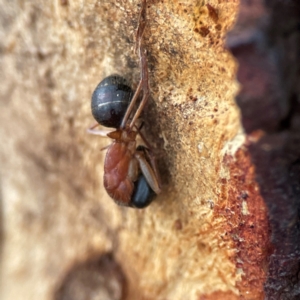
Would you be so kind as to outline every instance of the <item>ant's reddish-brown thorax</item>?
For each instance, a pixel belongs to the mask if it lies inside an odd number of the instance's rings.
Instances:
[[[124,129],[118,129],[115,131],[108,133],[107,136],[114,140],[123,142],[128,143],[126,142],[134,141],[136,140],[137,132],[132,130],[128,127]]]
[[[131,197],[134,187],[132,180],[129,175],[130,164],[135,163],[134,154],[136,150],[136,138],[137,132],[133,131],[129,129],[119,129],[108,134],[108,136],[115,140],[108,148],[104,164],[104,185],[109,195],[118,203],[122,205],[128,205],[131,199]]]

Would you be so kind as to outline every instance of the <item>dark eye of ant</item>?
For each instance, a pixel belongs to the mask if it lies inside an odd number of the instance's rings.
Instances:
[[[127,85],[126,80],[122,77],[118,75],[112,75],[107,77],[100,82],[93,93],[91,105],[92,113],[96,121],[100,124],[106,127],[112,127],[116,128],[120,127],[123,118],[130,102],[132,98],[133,93],[131,88]]]

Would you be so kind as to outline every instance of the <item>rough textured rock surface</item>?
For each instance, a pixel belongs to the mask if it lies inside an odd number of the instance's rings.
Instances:
[[[133,50],[139,11],[139,1],[88,0],[22,1],[0,0],[0,142],[1,256],[1,299],[128,299],[132,300],[231,299],[264,299],[264,282],[268,296],[279,285],[278,276],[290,283],[276,265],[279,260],[283,270],[288,264],[296,286],[298,267],[293,268],[298,223],[297,218],[298,164],[296,146],[297,134],[291,135],[287,129],[277,133],[279,123],[297,126],[296,111],[285,101],[277,101],[272,94],[265,98],[269,87],[281,100],[289,94],[290,103],[297,103],[296,81],[276,88],[286,96],[275,92],[276,83],[298,72],[285,69],[283,78],[276,77],[277,68],[286,66],[284,58],[278,66],[275,58],[263,51],[257,59],[255,50],[260,49],[251,38],[251,28],[256,29],[258,19],[266,37],[272,32],[269,25],[278,22],[278,32],[286,33],[298,23],[292,23],[284,31],[280,16],[265,13],[272,5],[264,7],[261,1],[242,1],[238,22],[227,43],[239,61],[238,78],[243,85],[237,101],[241,107],[243,124],[248,135],[244,134],[238,109],[234,100],[238,90],[236,79],[237,66],[234,58],[224,47],[226,34],[234,26],[239,8],[238,0],[165,1],[149,0],[144,44],[148,54],[152,98],[144,113],[145,133],[158,152],[159,166],[164,190],[146,210],[137,210],[119,207],[108,197],[103,187],[103,161],[106,153],[99,150],[111,141],[86,134],[86,130],[93,122],[90,110],[90,96],[101,78],[114,73],[122,74],[135,87],[139,78],[138,60]],[[286,180],[281,182],[279,174],[283,169],[289,181],[288,189],[293,196],[284,200]],[[264,197],[271,214],[272,240],[276,250],[268,263],[273,249],[270,243],[270,228]],[[270,34],[271,44],[280,47],[277,35]],[[258,77],[248,67],[266,70]],[[249,28],[240,44],[238,31]],[[296,43],[292,34],[284,45]],[[293,153],[286,159],[280,159],[292,149]],[[296,117],[289,122],[284,122],[292,113]],[[288,63],[296,63],[295,52]],[[287,221],[279,223],[281,212]],[[288,237],[283,245],[280,235]],[[291,200],[295,206],[284,205]],[[272,197],[278,201],[272,206]],[[285,236],[287,227],[292,230]]]

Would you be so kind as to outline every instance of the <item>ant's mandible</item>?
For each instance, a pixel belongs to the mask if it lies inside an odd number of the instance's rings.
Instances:
[[[98,123],[88,129],[89,133],[106,136],[114,140],[109,146],[104,163],[104,186],[107,192],[116,203],[123,206],[128,206],[138,208],[143,208],[149,205],[155,196],[161,192],[159,177],[154,157],[150,149],[149,145],[136,125],[136,122],[144,108],[149,98],[148,69],[146,52],[142,44],[142,39],[146,23],[146,0],[142,1],[139,23],[136,35],[136,49],[139,55],[141,72],[140,73],[140,80],[134,95],[131,89],[126,83],[125,79],[117,75],[110,76],[101,81],[93,93],[91,105],[93,116]],[[139,134],[147,147],[141,145],[137,147],[136,137]],[[94,130],[100,124],[106,127],[112,127],[117,130]],[[134,114],[133,110],[142,91],[143,97],[138,107]]]

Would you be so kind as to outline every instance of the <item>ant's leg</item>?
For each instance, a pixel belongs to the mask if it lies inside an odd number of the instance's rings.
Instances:
[[[95,128],[101,124],[98,123],[96,123],[87,129],[87,133],[97,135],[104,137],[107,137],[107,134],[113,131],[115,131],[115,129],[107,129],[95,130]]]
[[[143,91],[143,97],[141,102],[131,122],[129,127],[132,128],[135,123],[137,119],[140,115],[147,101],[149,96],[148,75],[148,68],[146,55],[146,51],[142,48],[141,44],[144,31],[146,23],[146,0],[143,0],[140,14],[139,23],[138,29],[136,35],[136,47],[139,51],[140,62],[141,68],[141,78],[136,91],[132,100],[130,104],[122,121],[121,128],[124,128],[127,121],[137,99],[142,89]]]
[[[103,147],[99,150],[102,151],[108,149],[111,145],[111,144],[108,145]]]
[[[138,48],[139,52],[141,71],[141,88],[143,92],[143,97],[136,112],[131,121],[129,128],[133,128],[134,125],[136,121],[140,115],[146,104],[148,100],[150,94],[149,87],[149,83],[148,68],[146,52],[142,45],[142,38],[143,36],[146,23],[146,0],[143,0],[142,5],[140,16],[139,27],[137,33],[137,39],[136,37],[137,42],[136,47]]]
[[[143,133],[141,131],[142,126],[141,125],[139,129],[136,125],[135,127],[139,135],[144,143],[148,149],[150,149],[151,152],[153,149]]]
[[[147,159],[147,161],[149,161],[152,168],[154,172],[159,186],[161,187],[161,181],[158,170],[156,162],[156,158],[153,152],[153,148],[152,147],[144,135],[141,131],[143,124],[141,125],[139,129],[136,125],[135,127],[142,140],[146,146],[147,147],[141,146],[137,147],[139,148],[142,149],[137,151],[143,151],[145,155],[146,153]]]
[[[100,135],[102,137],[108,137],[107,134],[115,130],[101,129],[103,130],[95,130],[96,127],[100,125],[99,123],[95,123],[95,124],[91,126],[91,127],[87,129],[87,133],[96,135]],[[100,151],[106,150],[110,145],[108,145],[100,149]]]
[[[129,128],[133,128],[134,125],[136,121],[140,115],[146,104],[148,100],[150,94],[148,82],[149,78],[148,77],[148,68],[146,55],[146,51],[143,49],[142,48],[140,52],[141,56],[140,58],[141,62],[141,79],[140,84],[141,82],[143,93],[143,97],[135,114],[134,115],[132,120],[131,121]]]
[[[141,89],[142,85],[142,80],[140,80],[140,81],[133,97],[131,101],[129,106],[128,107],[124,116],[120,127],[123,128],[124,128],[129,117],[135,104],[137,99],[138,99]]]
[[[144,147],[143,146],[143,150],[147,160],[150,164],[155,174],[157,182],[160,188],[162,186],[160,177],[157,166],[156,159],[156,158],[152,150],[148,148]]]
[[[136,50],[139,49],[139,53],[141,66],[141,78],[139,82],[138,86],[127,110],[124,116],[121,124],[121,128],[124,128],[126,124],[134,106],[140,94],[141,90],[145,90],[144,84],[145,80],[142,78],[144,78],[143,65],[147,64],[146,65],[147,71],[148,72],[147,63],[147,61],[143,62],[142,63],[141,50],[141,43],[145,27],[146,21],[145,23],[146,17],[146,0],[143,0],[139,19],[139,23],[138,28],[136,34]],[[145,56],[142,60],[146,60]],[[148,81],[148,74],[146,80]]]
[[[138,27],[136,34],[136,41],[135,52],[139,51],[140,52],[140,48],[146,24],[146,6],[147,2],[146,0],[142,0],[141,8],[138,23],[139,24]],[[140,53],[138,54],[140,55]]]
[[[153,191],[157,194],[159,194],[161,191],[159,180],[156,173],[157,171],[152,168],[145,157],[145,154],[143,150],[141,151],[136,151],[135,156],[139,164],[141,170],[147,182]]]

